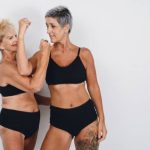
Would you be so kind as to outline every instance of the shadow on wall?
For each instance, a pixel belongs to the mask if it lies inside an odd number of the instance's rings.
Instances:
[[[43,141],[45,136],[50,124],[50,107],[48,106],[40,106],[40,124],[39,128],[38,135],[36,143],[35,150],[39,150]],[[42,95],[48,97],[50,97],[49,90],[47,85],[45,81],[43,89],[39,92],[36,94]]]
[[[36,143],[35,150],[39,150],[43,141],[47,131],[49,127],[50,117],[50,113],[49,106],[40,106],[40,116],[41,114],[40,119],[40,123],[38,135]]]

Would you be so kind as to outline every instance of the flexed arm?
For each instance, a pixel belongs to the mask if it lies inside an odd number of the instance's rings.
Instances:
[[[5,64],[5,66],[1,66],[0,71],[0,76],[4,83],[9,84],[18,88],[25,91],[30,92],[36,92],[40,91],[43,86],[46,74],[47,67],[49,59],[49,52],[50,54],[49,45],[47,41],[42,40],[40,44],[40,51],[34,55],[34,59],[37,64],[36,70],[34,74],[31,74],[33,75],[29,77],[25,76],[22,76],[19,74],[16,66],[12,64]]]
[[[25,34],[27,29],[31,23],[27,18],[24,18],[22,19],[19,20],[19,25],[18,40],[18,48],[16,56],[17,61],[17,65],[19,73],[22,75],[30,75],[32,72],[33,67],[30,61],[28,61],[28,59],[26,55],[25,48],[24,40]]]
[[[40,46],[40,50],[35,57],[35,61],[36,65],[35,73],[31,76],[34,76],[34,81],[35,79],[41,88],[40,89],[43,87],[45,79],[47,68],[49,60],[50,50],[50,46],[48,42],[44,40],[41,40]]]

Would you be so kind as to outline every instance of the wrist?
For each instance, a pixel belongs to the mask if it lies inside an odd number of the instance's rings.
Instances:
[[[18,37],[19,42],[20,41],[24,41],[24,36],[20,35]]]
[[[19,31],[18,33],[18,37],[24,38],[25,32],[23,31]]]
[[[99,116],[99,122],[105,122],[105,120],[104,116]]]

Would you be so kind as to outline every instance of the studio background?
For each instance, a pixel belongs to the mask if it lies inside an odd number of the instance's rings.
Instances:
[[[90,49],[94,57],[97,72],[97,76],[100,86],[103,100],[103,104],[108,132],[108,135],[106,140],[100,144],[100,150],[150,150],[150,146],[149,142],[150,136],[150,116],[149,118],[150,110],[150,105],[150,0],[72,0],[14,0],[12,1],[8,0],[0,1],[0,19],[7,18],[18,27],[18,20],[23,17],[27,17],[32,23],[27,32],[25,39],[26,48],[28,57],[32,56],[37,51],[41,37],[42,38],[50,39],[49,38],[46,32],[46,27],[44,17],[46,11],[58,5],[62,5],[66,6],[71,10],[73,18],[73,28],[70,35],[72,42],[81,47],[86,47]],[[40,106],[41,114],[40,128],[35,150],[39,150],[44,137],[48,128],[49,122],[49,107],[44,106]],[[49,96],[46,84],[40,94],[47,96]],[[72,144],[70,150],[75,150],[73,143]],[[2,144],[0,140],[0,150],[3,150]]]

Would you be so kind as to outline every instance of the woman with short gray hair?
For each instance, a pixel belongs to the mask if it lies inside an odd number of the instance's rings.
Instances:
[[[45,16],[47,29],[47,33],[48,33],[52,43],[54,43],[52,50],[50,54],[50,59],[47,71],[46,79],[51,95],[50,118],[50,122],[51,124],[46,136],[42,145],[42,150],[65,150],[69,149],[72,140],[75,136],[75,143],[76,149],[81,150],[94,150],[98,149],[99,142],[103,140],[106,136],[106,130],[103,110],[102,103],[99,86],[97,80],[94,63],[93,57],[89,49],[80,47],[75,45],[71,42],[69,38],[69,34],[72,28],[72,16],[68,8],[62,6],[58,6],[48,11]],[[88,92],[86,89],[86,84],[87,82]]]
[[[53,45],[50,54],[49,62],[47,70],[46,79],[51,95],[50,102],[50,125],[47,133],[42,145],[41,150],[68,150],[70,146],[72,139],[75,138],[75,146],[77,150],[98,150],[99,142],[105,139],[107,131],[105,124],[102,102],[99,86],[97,80],[93,57],[89,49],[77,46],[70,41],[69,34],[72,28],[72,16],[70,12],[66,7],[62,6],[58,6],[48,11],[45,16],[46,24],[47,28],[47,32]],[[44,97],[40,96],[39,99],[44,100]],[[86,91],[86,84],[88,89]]]

